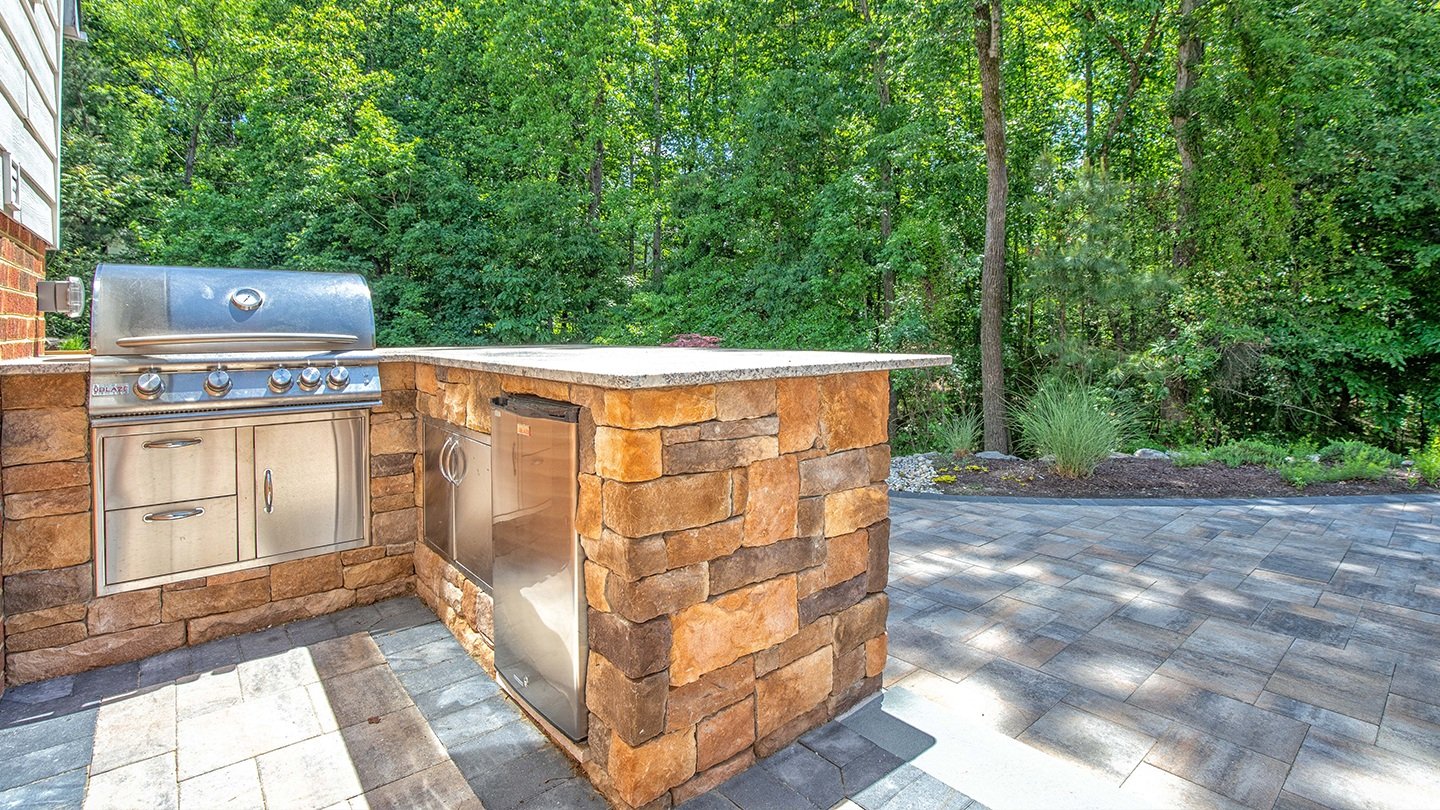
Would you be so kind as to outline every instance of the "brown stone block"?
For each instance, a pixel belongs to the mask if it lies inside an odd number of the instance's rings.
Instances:
[[[5,634],[13,635],[54,625],[84,619],[87,607],[83,604],[71,604],[25,613],[8,615],[4,617]]]
[[[64,461],[9,467],[3,469],[3,485],[5,494],[58,490],[84,486],[90,484],[90,465],[82,461]],[[81,509],[90,508],[87,502]]]
[[[481,592],[476,595],[475,604],[476,615],[475,624],[475,629],[488,639],[494,638],[493,599],[489,594]],[[596,614],[600,616],[609,614]]]
[[[691,728],[704,718],[753,694],[755,685],[755,677],[751,658],[745,658],[731,665],[709,673],[692,683],[672,688],[669,693],[667,709],[667,731]]]
[[[765,738],[818,705],[822,705],[832,691],[834,658],[831,647],[826,647],[756,680],[757,738]]]
[[[408,576],[413,572],[412,557],[402,555],[388,557],[345,567],[343,573],[343,587],[350,589],[357,589],[377,585]]]
[[[798,630],[795,583],[794,577],[786,577],[736,590],[710,601],[688,607],[674,616],[670,674],[672,684],[681,685],[693,682],[705,674],[725,666],[745,656],[771,646],[795,634]]]
[[[262,567],[226,572],[205,577],[205,584],[209,586],[222,585],[249,580],[265,578],[269,575],[269,566],[260,566]]]
[[[736,516],[744,514],[748,507],[749,489],[749,468],[738,468],[730,471],[731,489],[731,505],[730,514]]]
[[[377,455],[372,452],[370,463],[370,475],[373,479],[414,473],[415,453],[404,453],[384,455]]]
[[[854,683],[864,678],[866,665],[865,648],[861,645],[851,650],[835,653],[833,682],[831,690],[832,694],[838,694],[843,692]]]
[[[13,410],[6,410],[0,423],[0,462],[5,466],[24,465],[84,458],[88,448],[88,414],[84,407]]]
[[[632,805],[643,805],[663,796],[672,788],[688,780],[694,775],[696,762],[695,739],[693,731],[687,729],[662,736],[638,747],[630,747],[616,734],[612,735],[608,755],[608,769],[614,788],[620,799]]]
[[[867,678],[880,676],[884,670],[888,653],[888,633],[884,633],[866,641],[864,645],[866,660],[865,674]]]
[[[420,508],[410,508],[375,514],[371,518],[371,542],[375,545],[390,545],[417,541],[420,536]]]
[[[797,574],[797,595],[801,598],[811,595],[825,587],[825,567],[821,565],[803,570]]]
[[[46,648],[62,647],[79,641],[87,637],[86,624],[79,621],[54,625],[22,633],[7,634],[5,641],[7,653],[12,654]]]
[[[821,616],[839,612],[861,601],[866,595],[866,578],[862,575],[835,586],[823,589],[799,600],[799,619],[802,624],[807,624]]]
[[[636,483],[605,481],[603,485],[603,502],[604,524],[620,534],[630,537],[640,537],[703,526],[730,517],[730,477],[722,471],[692,475],[669,476],[651,481]]]
[[[741,439],[755,437],[777,437],[779,430],[779,419],[775,415],[757,418],[743,419],[735,421],[714,421],[684,428],[666,430],[667,435],[678,431],[694,431],[695,437],[683,441],[709,441]],[[679,443],[666,440],[666,444]]]
[[[880,691],[882,679],[880,675],[866,677],[851,684],[842,692],[832,695],[828,702],[828,715],[833,716],[841,714],[860,704],[868,697]]]
[[[403,474],[370,479],[370,495],[374,498],[403,494],[418,495],[418,488],[415,484],[416,478],[412,472]]]
[[[681,609],[703,601],[708,594],[706,564],[701,563],[628,582],[617,576],[608,576],[605,585],[605,601],[618,613],[628,620],[639,623],[664,615],[672,614]]]
[[[406,362],[382,362],[379,367],[381,385],[383,390],[414,390],[416,386],[416,373],[415,364]]]
[[[701,440],[701,427],[697,425],[688,425],[683,427],[666,428],[661,431],[662,445],[667,445],[695,442]],[[710,424],[720,424],[718,423],[706,423]]]
[[[824,587],[835,585],[867,572],[868,560],[868,531],[861,529],[846,535],[830,538],[826,541],[825,570]]]
[[[356,592],[342,588],[326,592],[272,602],[232,612],[199,617],[187,622],[189,643],[196,644],[219,638],[330,613],[354,605]]]
[[[798,462],[792,455],[757,462],[749,466],[747,474],[747,501],[745,511],[745,546],[765,545],[779,540],[796,537],[798,517]]]
[[[755,461],[775,457],[778,453],[778,441],[773,437],[762,436],[719,441],[699,441],[665,446],[662,451],[664,472],[669,475],[726,470],[747,465]]]
[[[372,413],[391,413],[412,414],[416,413],[417,401],[417,392],[413,390],[384,390],[381,394],[381,404],[372,408]]]
[[[889,444],[878,444],[865,449],[870,470],[870,483],[880,483],[885,481],[890,474],[891,456],[891,450]]]
[[[86,602],[92,597],[94,589],[92,565],[88,564],[60,569],[35,571],[3,577],[4,610],[8,614],[21,614],[59,606]]]
[[[370,430],[370,452],[377,455],[412,453],[417,452],[419,445],[419,420],[411,416],[391,413],[389,414],[376,414],[371,417]]]
[[[832,493],[825,496],[825,535],[831,537],[847,534],[885,520],[888,516],[888,493],[886,485],[880,484]]]
[[[582,544],[587,558],[610,569],[612,573],[627,581],[631,581],[661,573],[668,569],[665,543],[662,536],[657,535],[641,538],[627,538],[605,528],[598,539],[582,537]]]
[[[602,655],[591,651],[586,678],[586,702],[590,711],[601,717],[609,728],[629,746],[638,746],[660,734],[665,728],[665,708],[668,680],[663,671],[638,679],[631,679]]]
[[[668,666],[672,639],[671,620],[667,617],[659,617],[644,623],[634,623],[612,613],[605,613],[591,610],[588,617],[588,628],[591,650],[604,656],[629,678],[637,679],[659,672]]]
[[[157,587],[144,590],[132,591],[96,599],[89,603],[86,621],[89,635],[103,635],[161,623],[161,591]]]
[[[797,537],[821,538],[825,536],[824,525],[824,497],[817,497],[800,498],[798,505],[797,518]]]
[[[703,770],[728,759],[734,755],[749,748],[755,739],[755,702],[753,696],[748,698],[700,722],[696,729],[697,769]]]
[[[631,430],[602,426],[595,427],[594,441],[597,474],[608,479],[631,482],[646,481],[660,477],[662,472],[661,461],[661,433],[658,429],[642,430]]]
[[[262,604],[270,600],[270,589],[268,580],[252,580],[228,585],[209,586],[198,589],[167,592],[163,594],[162,621],[170,622],[214,614],[230,612]]]
[[[570,387],[568,383],[529,377],[522,377],[510,375],[500,375],[500,387],[505,393],[522,394],[528,394],[547,399],[566,402],[570,401]]]
[[[744,520],[737,517],[702,527],[666,533],[664,537],[667,565],[680,567],[717,558],[732,553],[742,545]]]
[[[340,588],[343,584],[340,554],[328,554],[275,564],[271,568],[271,598],[278,600]]]
[[[605,390],[602,405],[595,413],[596,424],[628,428],[670,427],[709,421],[716,418],[715,385],[704,385],[676,388],[621,390]]]
[[[716,386],[715,393],[717,418],[722,421],[730,421],[770,416],[777,413],[777,387],[774,380],[760,380],[726,383]]]
[[[383,547],[379,546],[369,546],[340,552],[339,557],[341,563],[345,565],[352,565],[375,560],[387,556]]]
[[[393,495],[375,497],[371,499],[371,507],[372,515],[382,513],[411,508],[416,506],[416,497],[411,492]]]
[[[841,652],[847,652],[859,646],[872,638],[884,634],[888,612],[888,596],[881,593],[871,595],[836,615],[835,640],[836,648]]]
[[[88,393],[85,374],[42,374],[6,375],[0,378],[0,404],[7,410],[86,406]]]
[[[831,452],[886,443],[889,413],[889,395],[888,374],[885,370],[823,377],[820,381],[820,404],[822,439],[827,450]]]
[[[867,592],[874,593],[883,592],[888,585],[890,522],[888,518],[869,527],[868,533]]]
[[[90,513],[84,513],[16,520],[6,519],[3,526],[3,573],[7,575],[29,571],[57,569],[82,564],[91,560],[91,532]]]
[[[777,380],[777,385],[780,453],[788,453],[811,449],[819,436],[820,396],[818,378],[809,377]]]
[[[799,461],[799,496],[812,496],[865,487],[871,483],[870,468],[867,450],[856,449]]]
[[[354,604],[359,605],[365,605],[405,595],[414,592],[414,577],[404,577],[356,589]]]
[[[825,559],[824,541],[805,538],[784,540],[767,545],[741,548],[731,554],[711,561],[709,568],[710,583],[709,590],[712,595],[727,592],[742,586],[771,579],[819,564]]]
[[[608,577],[608,570],[586,559],[584,563],[585,593],[588,606],[593,609],[602,612],[611,612],[611,606],[606,596],[606,592]]]
[[[834,619],[830,616],[823,616],[815,621],[801,627],[798,633],[774,646],[756,653],[754,660],[756,676],[761,677],[804,657],[822,648],[832,645],[834,637]]]
[[[205,587],[207,583],[206,577],[200,577],[171,583],[167,583],[162,586],[162,592],[167,593],[174,591],[192,590]]]
[[[678,807],[696,797],[709,792],[732,777],[745,771],[755,763],[755,754],[747,749],[723,763],[712,767],[671,791],[672,806]]]
[[[21,684],[124,662],[138,660],[185,644],[186,632],[184,623],[177,623],[154,625],[105,635],[93,636],[65,647],[42,649],[9,655],[6,662],[7,678],[11,684]]]

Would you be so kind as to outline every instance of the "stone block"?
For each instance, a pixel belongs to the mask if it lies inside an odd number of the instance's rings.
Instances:
[[[387,556],[384,547],[376,545],[343,551],[339,555],[340,562],[344,565],[352,565],[375,560]]]
[[[372,515],[387,512],[411,508],[417,505],[415,494],[411,493],[401,493],[401,494],[373,497],[370,503]]]
[[[822,648],[832,645],[834,637],[834,618],[830,616],[823,616],[815,621],[801,627],[798,633],[774,646],[756,653],[754,660],[755,671],[758,678],[775,670],[788,665]]]
[[[715,385],[704,385],[676,388],[621,390],[605,390],[600,407],[594,412],[597,425],[631,428],[671,427],[709,421],[716,418]]]
[[[268,577],[270,569],[268,565],[261,567],[227,572],[219,574],[210,575],[205,578],[206,586],[222,585]]]
[[[597,426],[594,435],[595,457],[595,468],[598,475],[608,479],[630,482],[646,481],[657,478],[662,474],[661,457],[661,433],[658,429],[642,430],[628,430],[604,426]]]
[[[755,676],[751,658],[745,658],[731,665],[711,672],[691,683],[672,688],[669,693],[667,707],[667,731],[692,728],[703,719],[752,695],[755,687]]]
[[[12,684],[21,684],[124,662],[137,660],[179,647],[185,643],[185,623],[176,622],[138,628],[106,635],[94,636],[63,647],[42,649],[6,656],[7,677]]]
[[[85,374],[55,374],[37,373],[39,374],[5,375],[0,378],[0,403],[6,410],[69,407],[84,407],[87,403],[88,392]]]
[[[797,518],[797,536],[813,538],[824,537],[824,498],[819,496],[800,498],[798,505]]]
[[[831,690],[832,695],[844,693],[851,685],[865,678],[865,669],[866,663],[864,646],[862,645],[848,651],[837,651],[835,655],[833,679]]]
[[[399,414],[376,414],[371,416],[370,429],[370,453],[378,455],[412,453],[417,452],[419,445],[419,420],[411,416],[403,416]]]
[[[822,439],[827,450],[832,452],[886,443],[889,413],[889,394],[888,373],[884,371],[826,376],[820,379],[820,408]]]
[[[797,536],[798,506],[798,461],[792,456],[781,457],[757,462],[749,466],[747,473],[747,500],[745,508],[745,546],[760,546]]]
[[[176,621],[220,613],[226,613],[263,604],[270,600],[269,581],[261,579],[181,591],[171,591],[163,594],[162,607],[162,620],[168,622]]]
[[[628,746],[618,735],[612,735],[607,758],[609,773],[615,790],[623,801],[638,807],[661,797],[672,788],[685,782],[694,775],[696,763],[695,738],[693,732],[687,729],[659,737],[639,747]]]
[[[90,465],[82,461],[62,461],[19,466],[5,467],[3,471],[3,486],[5,494],[58,490],[87,485],[90,483]],[[88,502],[81,508],[89,508]]]
[[[671,475],[726,470],[747,465],[760,459],[773,458],[778,454],[778,440],[771,435],[727,440],[699,441],[667,445],[663,447],[662,456],[665,475]]]
[[[730,591],[745,585],[772,579],[820,564],[825,558],[824,540],[802,539],[797,538],[775,542],[767,545],[741,548],[731,554],[711,561],[709,565],[710,593],[714,595]]]
[[[755,756],[752,750],[746,749],[729,760],[703,771],[687,782],[670,791],[673,807],[680,807],[698,796],[708,793],[731,778],[747,770],[755,764]]]
[[[386,557],[345,567],[343,573],[343,587],[350,589],[358,589],[381,584],[410,575],[413,570],[412,557],[404,555]]]
[[[12,521],[7,513],[3,528],[3,573],[7,575],[30,571],[56,569],[82,564],[91,560],[91,521],[89,511],[76,514],[39,517]]]
[[[724,421],[740,420],[773,415],[777,413],[777,387],[774,380],[759,380],[726,383],[716,386],[715,393],[717,419]]]
[[[794,719],[822,704],[830,696],[833,679],[833,653],[830,647],[825,647],[756,680],[756,737],[766,737]]]
[[[738,517],[701,527],[666,533],[664,537],[666,560],[669,565],[679,567],[710,560],[730,554],[741,546],[743,540],[744,518]]]
[[[704,440],[709,441],[738,439],[763,436],[776,437],[779,431],[779,420],[777,416],[767,416],[757,418],[743,419],[735,421],[715,421],[685,428],[666,430],[667,435],[681,431],[693,431],[695,436],[684,441],[693,441]],[[666,444],[678,443],[667,439]]]
[[[584,566],[585,593],[588,606],[596,611],[605,612],[610,612],[612,608],[606,595],[606,591],[609,575],[607,569],[586,559]]]
[[[285,599],[342,587],[343,581],[340,554],[327,554],[271,565],[270,575],[272,599]]]
[[[639,623],[648,621],[659,616],[670,615],[681,609],[703,601],[708,593],[706,564],[702,563],[627,582],[615,575],[607,576],[605,583],[605,602],[617,613],[630,621]]]
[[[433,395],[438,392],[438,380],[436,367],[428,363],[416,363],[415,368],[415,386],[418,391]]]
[[[859,575],[866,573],[869,561],[868,550],[868,530],[861,529],[849,534],[828,538],[826,550],[823,587],[833,586]]]
[[[690,475],[669,476],[651,481],[636,483],[605,481],[602,494],[605,525],[622,535],[640,537],[708,525],[731,517],[730,476],[722,471]]]
[[[0,423],[0,463],[5,466],[24,465],[77,459],[85,457],[88,447],[88,415],[85,407],[6,410]]]
[[[864,646],[866,658],[866,678],[881,676],[885,668],[888,652],[888,633],[884,633],[866,641]]]
[[[59,606],[87,602],[94,593],[92,565],[88,564],[59,569],[35,571],[3,577],[4,610],[8,614],[21,614]]]
[[[190,644],[197,644],[219,638],[330,613],[354,605],[356,592],[343,588],[321,593],[271,602],[236,611],[194,618],[188,622],[188,640]]]
[[[631,622],[614,614],[590,610],[588,618],[588,630],[591,650],[604,656],[627,677],[637,679],[663,671],[669,664],[672,631],[671,620],[667,617],[659,617],[643,623]]]
[[[887,444],[880,444],[865,448],[870,471],[870,483],[880,483],[885,481],[890,474],[891,458],[891,447]]]
[[[86,615],[86,606],[82,604],[69,604],[26,613],[6,615],[4,619],[5,635],[12,635],[67,622],[82,620]]]
[[[415,465],[415,453],[403,453],[383,455],[378,455],[372,452],[370,462],[370,475],[373,479],[414,473]]]
[[[701,427],[697,425],[687,425],[682,427],[666,428],[661,431],[662,439],[662,445],[667,445],[695,442],[701,440]],[[705,423],[709,424],[721,424],[719,423]]]
[[[819,437],[820,398],[818,378],[806,377],[777,380],[777,407],[779,422],[779,443],[781,454],[811,449]]]
[[[870,595],[851,607],[846,609],[835,615],[835,647],[841,653],[848,652],[869,640],[885,633],[886,621],[888,614],[888,596],[882,593]]]
[[[670,567],[667,563],[666,545],[663,536],[657,535],[634,539],[623,536],[604,528],[598,539],[582,536],[582,544],[587,558],[607,568],[617,576],[627,581],[632,581],[664,572]]]
[[[813,594],[825,587],[825,567],[822,565],[803,570],[797,575],[797,594],[802,599]]]
[[[371,518],[371,542],[375,545],[387,545],[414,542],[420,538],[420,508],[410,508],[375,514]]]
[[[673,685],[692,683],[706,673],[719,669],[747,655],[767,648],[793,635],[798,631],[797,600],[794,577],[786,577],[736,590],[710,601],[688,607],[673,616],[673,642],[671,650],[670,680]]]
[[[416,479],[413,473],[403,474],[370,479],[370,493],[373,498],[407,494],[413,496],[418,495],[419,489],[416,485]]]
[[[799,600],[799,619],[802,624],[806,624],[817,619],[821,616],[836,613],[860,602],[866,595],[866,578],[862,575],[837,585],[816,592]]]
[[[12,654],[46,648],[60,647],[77,642],[87,637],[86,624],[78,621],[54,625],[22,633],[8,634],[5,639],[7,653]]]
[[[820,495],[846,490],[867,487],[871,482],[869,458],[866,450],[856,449],[799,461],[799,493],[802,497]]]
[[[877,593],[885,590],[888,584],[889,564],[890,556],[889,551],[890,521],[888,518],[869,527],[867,550],[868,557],[867,568],[867,592]]]
[[[664,672],[657,672],[638,679],[629,678],[602,655],[592,651],[589,657],[586,679],[586,702],[589,710],[599,716],[612,731],[629,746],[638,746],[660,734],[665,728],[665,707],[668,688],[668,678]]]
[[[161,623],[161,590],[156,588],[117,594],[96,599],[89,603],[86,621],[89,635],[103,635]]]
[[[860,488],[831,493],[825,496],[825,533],[828,538],[851,533],[861,528],[865,528],[888,518],[888,489],[883,483]]]
[[[377,584],[362,587],[355,590],[355,596],[354,605],[367,605],[409,594],[413,594],[415,590],[414,576],[406,576]]]
[[[578,479],[579,486],[576,517],[577,531],[583,537],[600,537],[603,525],[602,508],[602,481],[598,476],[581,474]]]
[[[755,701],[753,697],[748,698],[701,721],[696,729],[697,769],[702,771],[726,760],[751,746],[755,738]]]
[[[414,363],[382,362],[379,367],[381,385],[383,390],[414,390],[416,386],[416,369]]]
[[[570,387],[568,383],[559,381],[509,375],[500,375],[500,386],[504,392],[515,394],[527,394],[551,400],[566,402],[570,401]]]

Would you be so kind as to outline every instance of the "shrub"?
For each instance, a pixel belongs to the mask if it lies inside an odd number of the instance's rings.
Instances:
[[[1290,454],[1288,449],[1257,440],[1230,441],[1213,449],[1207,454],[1211,460],[1218,461],[1231,468],[1249,464],[1261,465],[1274,467],[1283,465]]]
[[[1377,480],[1387,476],[1389,469],[1389,465],[1361,459],[1351,459],[1332,466],[1310,461],[1299,462],[1279,469],[1282,477],[1298,489],[1302,489],[1313,483],[1328,483],[1355,480]]]
[[[1065,477],[1089,477],[1099,463],[1133,431],[1134,419],[1128,411],[1108,412],[1090,389],[1073,382],[1052,381],[1044,384],[1014,416],[1022,432],[1021,444],[1037,456],[1053,455],[1056,472]]]
[[[1205,450],[1190,448],[1170,451],[1171,462],[1178,467],[1184,467],[1201,466],[1211,461],[1210,455]]]
[[[1419,476],[1433,486],[1440,486],[1440,435],[1436,435],[1428,447],[1414,457],[1414,470]]]
[[[947,417],[936,427],[941,452],[950,452],[957,456],[970,454],[979,448],[983,428],[980,415],[973,410],[966,409],[958,415]]]
[[[1388,468],[1398,466],[1402,459],[1396,454],[1361,441],[1348,440],[1331,442],[1318,452],[1321,461],[1337,464],[1373,464]]]

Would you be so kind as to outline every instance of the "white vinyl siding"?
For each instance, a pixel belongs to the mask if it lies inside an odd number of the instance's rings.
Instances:
[[[0,148],[11,154],[22,170],[19,222],[54,246],[58,246],[60,60],[62,48],[59,0],[0,0]]]

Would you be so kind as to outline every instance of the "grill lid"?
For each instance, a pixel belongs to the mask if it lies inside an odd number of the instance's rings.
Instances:
[[[102,264],[95,269],[91,315],[91,347],[95,355],[151,355],[217,352],[347,351],[374,349],[374,323],[370,292],[365,280],[357,274],[339,273]]]

